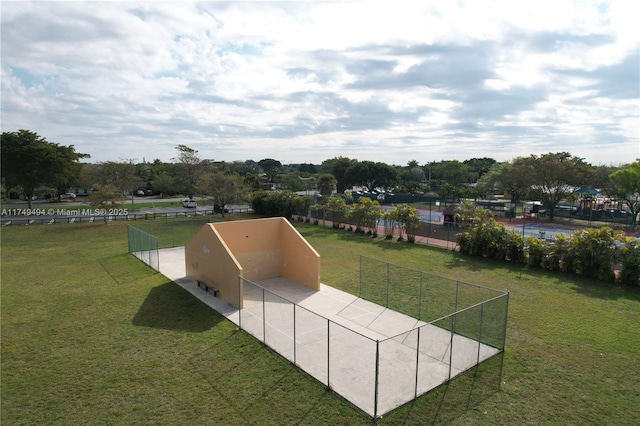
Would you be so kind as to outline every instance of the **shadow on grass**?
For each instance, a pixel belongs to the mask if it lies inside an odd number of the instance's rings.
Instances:
[[[450,381],[385,415],[379,424],[448,424],[496,393],[500,390],[501,373],[504,356],[504,352],[502,352],[468,370]]]
[[[224,401],[222,410],[232,411],[234,415],[242,418],[246,424],[353,424],[354,417],[361,420],[356,424],[368,424],[371,419],[354,406],[285,359],[244,332],[236,330],[224,339],[211,346],[191,359],[191,367],[207,384],[210,391]]]
[[[460,254],[455,252],[446,263],[446,266],[452,269],[459,268],[474,272],[483,271],[508,270],[512,273],[527,276],[532,279],[538,279],[542,281],[556,283],[560,286],[568,286],[575,292],[588,297],[610,300],[627,299],[636,301],[640,300],[640,288],[626,287],[613,282],[600,281],[595,278],[557,271],[553,271],[489,258],[484,258]]]
[[[571,287],[575,292],[586,296],[609,300],[629,299],[628,300],[640,301],[640,287],[625,287],[619,284],[611,282],[605,282],[584,278],[580,279],[574,277],[575,281],[572,280]]]
[[[486,259],[470,256],[463,255],[458,253],[450,258],[446,265],[451,268],[463,268],[470,271],[489,271],[501,269],[507,269],[514,273],[518,273],[520,277],[527,276],[533,279],[537,278],[545,282],[551,282],[556,283],[560,286],[569,286],[570,289],[584,296],[606,300],[617,300],[624,299],[640,301],[640,288],[626,287],[616,283],[602,281],[592,278],[559,271],[551,271],[540,268],[526,266],[498,260],[494,259]]]
[[[164,284],[152,288],[133,319],[133,325],[140,326],[190,332],[203,332],[209,330],[224,319],[224,318],[199,301],[186,291],[174,283],[170,281]]]
[[[502,261],[490,258],[486,258],[471,256],[456,252],[452,254],[446,266],[450,268],[462,268],[474,272],[510,269],[517,273],[523,266],[511,264],[506,261]]]
[[[139,280],[156,274],[156,271],[149,267],[141,267],[141,261],[129,253],[117,255],[97,259],[97,261],[116,283],[121,284]]]

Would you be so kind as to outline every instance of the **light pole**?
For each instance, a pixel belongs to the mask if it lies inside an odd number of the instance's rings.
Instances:
[[[525,211],[525,203],[523,200],[522,207],[522,217],[523,225],[522,230],[523,244],[525,240],[525,216],[526,218]]]

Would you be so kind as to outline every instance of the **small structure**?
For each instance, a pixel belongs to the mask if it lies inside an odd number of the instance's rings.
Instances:
[[[444,209],[443,214],[443,222],[444,226],[451,226],[449,227],[459,226],[459,221],[456,220],[456,211],[461,204],[454,203],[449,205]]]
[[[198,282],[235,307],[242,309],[243,293],[242,281],[245,279],[256,282],[272,278],[283,277],[315,290],[320,290],[320,256],[285,218],[266,218],[251,220],[211,223],[204,225],[185,246],[185,256],[186,276]]]

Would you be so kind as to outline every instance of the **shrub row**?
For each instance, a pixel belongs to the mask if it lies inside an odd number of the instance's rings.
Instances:
[[[611,282],[616,281],[625,285],[640,286],[640,241],[624,236],[622,232],[606,227],[594,229],[578,230],[567,236],[559,234],[553,242],[531,237],[524,238],[517,231],[509,229],[491,217],[473,225],[470,230],[457,235],[460,252],[464,254],[514,262],[552,271],[558,271],[592,277],[602,281]],[[619,270],[617,277],[614,270]]]

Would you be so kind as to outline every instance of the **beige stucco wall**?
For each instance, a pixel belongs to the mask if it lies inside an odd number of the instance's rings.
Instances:
[[[283,251],[282,268],[281,275],[291,280],[302,284],[314,290],[320,290],[320,256],[306,240],[299,233],[290,222],[282,217],[282,228],[281,232],[282,238],[281,246]]]
[[[234,257],[223,240],[211,224],[206,224],[200,230],[185,246],[185,256],[186,276],[196,280],[200,280],[213,286],[220,291],[220,296],[236,307],[240,307],[241,296],[238,289],[239,276],[243,276],[242,266]]]
[[[281,276],[297,282],[315,290],[320,290],[320,256],[285,218],[268,218],[253,220],[214,223],[205,225],[189,242],[185,248],[185,257],[187,276],[213,285],[220,290],[220,296],[235,306],[239,305],[238,292],[238,275],[253,282]]]

